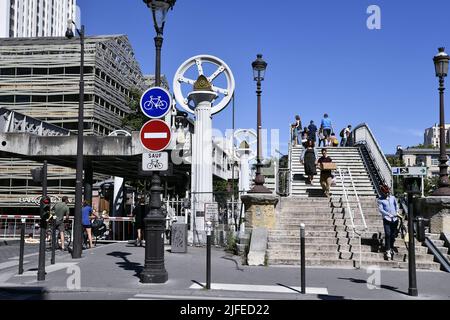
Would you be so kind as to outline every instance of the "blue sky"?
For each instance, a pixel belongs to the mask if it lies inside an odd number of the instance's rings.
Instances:
[[[450,2],[446,0],[412,1],[408,0],[288,0],[284,1],[228,0],[178,0],[174,9],[169,15],[165,30],[162,71],[171,81],[180,64],[190,57],[199,54],[212,54],[224,60],[233,71],[236,81],[236,128],[256,128],[256,97],[251,65],[257,53],[262,53],[269,64],[263,86],[263,128],[280,129],[281,151],[286,152],[289,139],[289,125],[297,113],[305,123],[311,120],[319,122],[324,112],[329,113],[337,132],[348,124],[368,123],[385,153],[393,153],[397,145],[415,145],[423,142],[423,130],[439,121],[438,96],[438,82],[434,75],[433,58],[439,46],[446,46],[450,52]],[[82,15],[82,21],[89,35],[120,34],[128,35],[144,74],[154,74],[154,31],[150,13],[141,0],[78,0]],[[366,11],[369,5],[378,5],[381,9],[381,30],[368,30],[366,23],[369,16]],[[230,107],[213,118],[214,126],[223,130],[231,127],[232,112]],[[445,118],[450,122],[448,111]]]

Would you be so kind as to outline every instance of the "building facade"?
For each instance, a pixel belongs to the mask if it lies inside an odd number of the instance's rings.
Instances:
[[[433,127],[425,129],[424,138],[424,146],[428,147],[439,148],[440,146],[440,128],[436,123]],[[446,124],[445,127],[445,136],[446,144],[449,144],[450,138],[450,124]]]
[[[63,37],[67,29],[68,20],[79,21],[79,11],[75,0],[0,0],[0,38],[37,37]]]
[[[71,40],[64,38],[0,38],[0,108],[13,111],[57,126],[73,133],[77,133],[78,119],[80,66],[80,45],[78,37]],[[85,47],[84,135],[108,135],[115,130],[123,129],[122,120],[130,111],[128,104],[132,89],[144,90],[146,85],[138,63],[135,59],[132,48],[126,36],[119,35],[113,36],[87,37]],[[8,158],[0,160],[0,214],[16,214],[18,209],[26,211],[18,213],[29,213],[31,208],[37,209],[35,200],[41,190],[31,179],[30,169],[42,165],[34,162]],[[68,168],[49,166],[49,193],[56,197],[67,195],[71,201],[74,197],[75,170]]]
[[[435,176],[439,176],[439,164],[440,150],[435,148],[409,148],[398,151],[398,154],[401,160],[402,159],[407,167],[411,167],[422,166],[427,167],[428,171],[428,177],[430,178]],[[450,149],[447,149],[447,156],[450,155]]]
[[[79,90],[80,70],[80,46],[78,37],[70,40],[63,38],[24,38],[12,39],[0,39],[0,106],[47,122],[72,131],[77,131],[78,122]],[[85,42],[85,56],[84,79],[85,83],[84,112],[85,135],[107,135],[113,131],[122,128],[122,119],[129,113],[128,100],[131,96],[130,89],[135,88],[143,91],[145,87],[144,78],[127,37],[122,35],[112,36],[87,37]]]

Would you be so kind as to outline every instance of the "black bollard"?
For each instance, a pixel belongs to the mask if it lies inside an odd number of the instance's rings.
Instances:
[[[409,235],[408,254],[409,283],[408,294],[411,296],[418,296],[417,282],[416,273],[415,248],[414,220],[414,215],[413,194],[408,192],[408,231]]]
[[[306,271],[305,250],[305,225],[302,223],[300,226],[300,247],[301,267],[301,292],[302,294],[306,294],[306,277],[305,273]]]
[[[212,224],[209,220],[206,224],[207,240],[207,245],[206,264],[206,289],[209,290],[211,289],[211,234]]]
[[[56,224],[56,220],[54,219],[52,219],[51,227],[52,235],[51,242],[52,240],[51,247],[51,263],[52,265],[55,264],[55,259],[56,241],[56,230],[55,226]]]
[[[22,222],[21,227],[20,246],[19,265],[19,269],[18,273],[19,275],[23,274],[24,270],[23,268],[24,254],[25,235],[26,219],[22,219],[21,222]]]

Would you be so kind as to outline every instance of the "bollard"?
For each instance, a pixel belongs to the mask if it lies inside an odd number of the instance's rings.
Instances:
[[[19,269],[18,273],[19,275],[23,274],[24,270],[23,268],[24,254],[25,235],[25,229],[26,219],[21,219],[22,224],[21,225],[20,245],[19,264]]]
[[[39,250],[38,271],[37,280],[40,281],[44,281],[45,279],[45,256],[46,238],[45,240],[46,234],[46,224],[44,220],[45,219],[41,219],[40,226],[40,239]]]
[[[302,223],[300,226],[300,247],[301,267],[301,292],[302,294],[306,294],[306,278],[305,273],[306,269],[305,252],[305,224]]]
[[[211,289],[211,237],[212,223],[208,220],[206,224],[207,242],[207,246],[206,265],[206,289],[209,290]]]
[[[416,272],[415,246],[414,225],[414,215],[413,194],[408,192],[408,231],[409,235],[408,252],[408,272],[409,283],[408,294],[411,296],[418,296]]]
[[[56,230],[55,226],[56,224],[56,220],[54,219],[52,219],[51,228],[52,233],[51,244],[51,263],[52,265],[55,264],[55,259],[56,241]]]

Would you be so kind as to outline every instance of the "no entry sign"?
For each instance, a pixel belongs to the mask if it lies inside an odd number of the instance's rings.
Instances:
[[[157,152],[165,150],[169,146],[171,139],[171,130],[169,126],[165,122],[161,120],[150,120],[143,126],[140,132],[140,137],[142,145],[147,149],[152,152]]]

